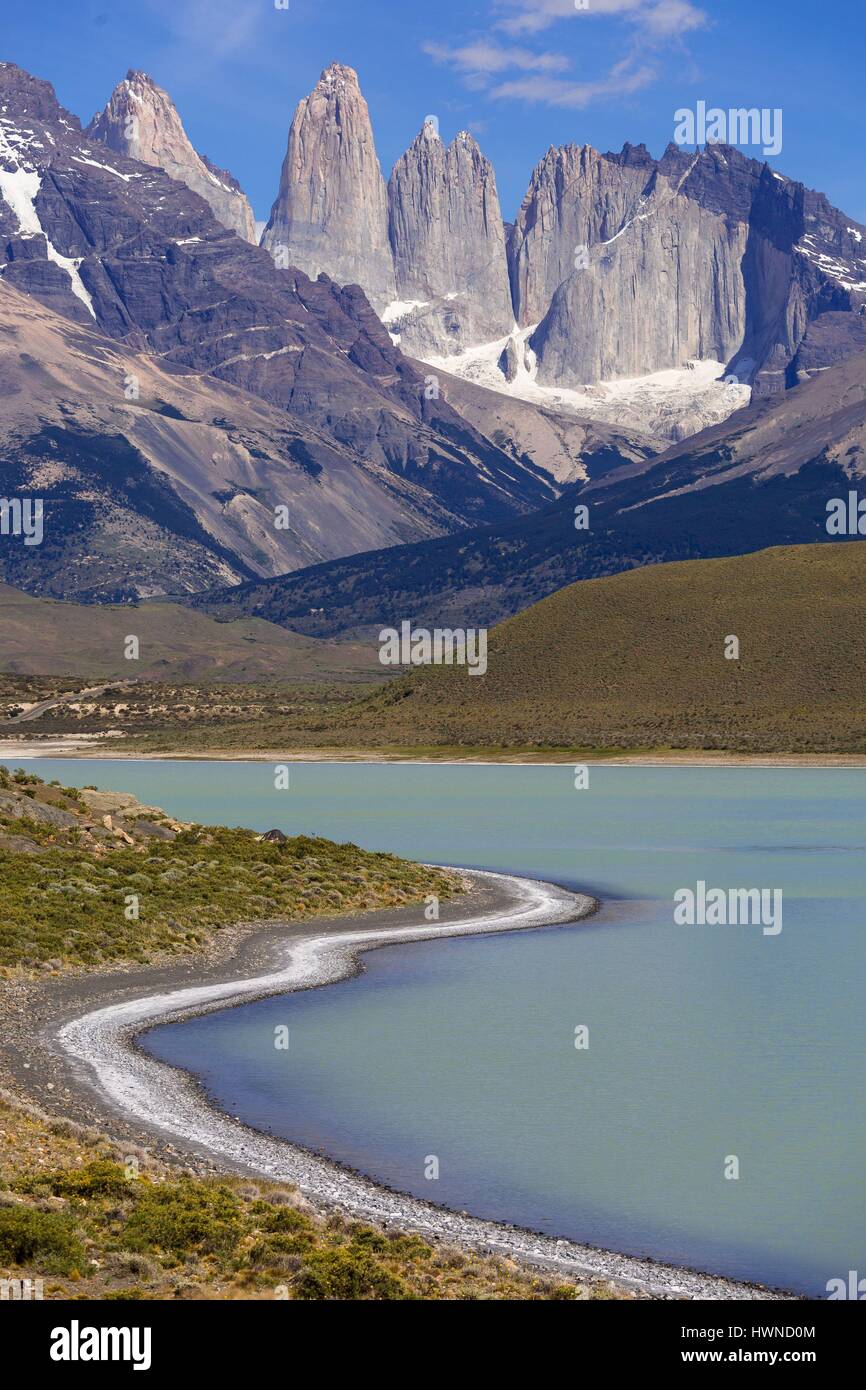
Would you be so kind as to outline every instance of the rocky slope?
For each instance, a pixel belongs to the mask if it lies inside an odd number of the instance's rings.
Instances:
[[[428,120],[411,146],[395,166],[388,185],[391,245],[394,257],[398,302],[387,309],[386,321],[392,332],[400,335],[401,346],[423,356],[446,349],[450,354],[509,333],[514,322],[505,254],[505,234],[493,168],[469,133],[461,131],[446,148],[433,121]]]
[[[464,524],[460,512],[402,475],[374,463],[301,418],[214,378],[168,372],[156,359],[52,312],[0,279],[0,441],[4,462],[4,495],[40,496],[44,501],[45,537],[40,547],[5,544],[0,553],[0,574],[33,593],[101,602],[193,591],[256,576],[276,575],[345,554],[431,537]],[[288,507],[287,525],[276,525],[278,507]]]
[[[164,592],[172,570],[164,537],[181,534],[194,548],[180,553],[174,579],[178,589],[200,588],[235,578],[286,569],[331,554],[438,533],[530,509],[556,494],[552,479],[529,461],[515,462],[455,411],[394,346],[361,291],[276,268],[269,255],[222,228],[203,199],[163,172],[86,139],[76,119],[58,105],[51,86],[6,63],[0,67],[0,285],[9,294],[7,323],[24,336],[5,359],[12,386],[2,404],[12,425],[17,392],[37,391],[43,413],[27,434],[19,424],[7,438],[16,450],[6,455],[21,482],[44,478],[44,464],[60,464],[80,491],[108,486],[126,521],[94,504],[77,538],[90,558],[95,525],[116,562],[96,574],[55,558],[75,597],[115,599],[123,593]],[[68,321],[64,329],[40,319],[41,345],[30,351],[28,313],[16,290]],[[273,512],[289,487],[290,534],[275,538]],[[21,559],[14,562],[47,581],[46,557]],[[47,381],[37,368],[45,350],[52,364]],[[120,500],[118,480],[137,481]],[[64,529],[63,548],[73,543],[75,528]],[[93,375],[98,382],[85,387],[80,374]]]
[[[531,516],[461,535],[321,565],[280,579],[249,583],[195,600],[214,614],[260,616],[312,635],[371,634],[406,617],[425,626],[492,625],[570,583],[665,561],[743,554],[771,546],[833,541],[827,530],[827,502],[844,497],[866,479],[866,353],[819,374],[781,397],[767,399],[657,457],[600,472],[593,480],[567,489],[562,498]],[[587,507],[586,526],[578,529],[575,507]]]
[[[236,179],[194,150],[171,98],[146,73],[130,70],[124,80],[117,86],[104,110],[93,117],[86,131],[89,138],[103,143],[116,152],[149,165],[159,167],[205,199],[219,222],[249,242],[256,242],[255,224],[251,206]]]
[[[508,397],[462,378],[440,371],[440,379],[444,397],[468,421],[484,431],[504,451],[517,461],[530,460],[547,471],[562,486],[603,476],[610,469],[643,462],[665,450],[663,440],[609,423],[605,423],[528,402],[517,397]]]
[[[396,297],[395,280],[388,233],[388,196],[376,152],[369,112],[354,70],[336,63],[324,71],[312,93],[299,103],[292,123],[277,197],[261,242],[282,268],[296,266],[314,280],[322,271],[340,284],[361,284],[375,308],[381,313]]]

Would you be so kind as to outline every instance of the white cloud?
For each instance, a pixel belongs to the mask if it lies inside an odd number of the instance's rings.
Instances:
[[[626,60],[614,67],[606,77],[592,81],[581,82],[542,75],[514,79],[500,84],[492,89],[489,94],[494,99],[517,99],[531,103],[578,109],[582,109],[598,98],[633,94],[651,84],[657,76],[656,70],[648,65],[635,68]]]
[[[678,47],[686,33],[709,26],[709,15],[691,0],[589,0],[588,8],[578,8],[578,0],[492,0],[493,28],[514,35],[533,35],[567,19],[606,19],[627,26],[619,51],[625,55],[600,77],[584,80],[567,75],[572,64],[564,54],[482,39],[459,46],[430,42],[423,45],[424,51],[438,62],[451,66],[465,85],[498,100],[511,99],[563,107],[584,108],[594,100],[634,94],[658,78],[654,59],[664,48]]]
[[[664,37],[675,37],[694,31],[708,27],[710,22],[707,12],[695,6],[688,0],[660,0],[655,4],[647,7],[639,22],[651,33]]]
[[[510,46],[501,46],[494,42],[483,40],[457,47],[451,47],[435,42],[428,42],[422,45],[423,51],[440,63],[446,63],[467,76],[480,78],[512,70],[549,73],[566,71],[570,65],[569,60],[563,55],[552,53],[535,53],[525,48]]]
[[[658,38],[673,38],[707,26],[709,19],[707,12],[688,0],[590,0],[587,9],[576,9],[575,0],[495,0],[496,8],[505,14],[496,26],[511,34],[539,32],[562,20],[578,18],[584,21],[599,17],[621,17],[647,33]]]

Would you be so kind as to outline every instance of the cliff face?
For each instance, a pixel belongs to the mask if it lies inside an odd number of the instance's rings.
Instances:
[[[672,145],[658,162],[642,147],[626,146],[620,155],[600,155],[587,147],[550,150],[536,169],[509,241],[511,279],[518,323],[539,326],[529,342],[537,355],[539,383],[568,386],[680,367],[693,358],[716,358],[763,394],[784,389],[802,372],[832,363],[863,343],[861,305],[866,299],[866,262],[862,258],[862,232],[823,198],[729,147],[713,146],[691,156]]]
[[[462,352],[473,344],[493,340],[511,331],[513,316],[505,250],[505,234],[493,168],[469,133],[462,132],[446,147],[429,121],[395,166],[389,182],[390,235],[399,301],[416,308],[391,312],[391,325],[400,335],[401,347],[416,354]]]
[[[551,265],[558,274],[574,235],[582,235],[584,250],[553,292],[550,305],[530,343],[538,358],[538,380],[567,386],[620,377],[637,377],[680,366],[692,359],[728,361],[736,354],[745,336],[747,294],[741,267],[749,239],[748,225],[709,210],[679,193],[678,183],[655,173],[616,219],[609,219],[604,204],[625,201],[631,179],[625,180],[611,194],[572,210],[568,235],[551,238],[536,275],[529,255],[524,262],[530,292],[544,275],[549,286]],[[522,315],[537,308],[528,296]]]
[[[701,360],[719,362],[759,394],[778,392],[866,344],[866,232],[821,196],[728,146],[712,145],[694,154],[672,144],[657,161],[642,144],[604,155],[588,146],[551,147],[539,163],[513,226],[504,226],[492,166],[466,131],[446,145],[431,118],[393,169],[385,196],[367,108],[354,71],[334,64],[296,111],[278,197],[263,245],[314,276],[323,270],[339,283],[359,282],[403,351],[426,360],[459,359],[454,370],[516,394],[646,376]]]
[[[334,63],[322,75],[312,93],[299,103],[291,126],[278,195],[261,242],[281,268],[298,267],[313,279],[323,272],[340,284],[361,284],[376,309],[381,312],[397,297],[388,230],[388,195],[377,156],[369,112],[353,69]]]
[[[218,221],[247,241],[255,242],[255,225],[251,206],[236,179],[193,149],[171,98],[144,73],[131,70],[114,91],[105,109],[94,117],[87,129],[89,138],[103,143],[116,152],[144,163],[162,168],[174,179],[185,184],[209,203]]]
[[[617,165],[588,146],[551,147],[532,173],[530,184],[509,237],[509,268],[516,312],[520,326],[536,325],[544,317],[559,286],[575,272],[575,255],[584,247],[610,241],[641,208],[654,163],[641,146],[628,161]]]

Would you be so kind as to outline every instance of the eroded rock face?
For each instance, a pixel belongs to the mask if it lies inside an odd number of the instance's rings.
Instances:
[[[173,178],[185,184],[209,203],[218,221],[247,241],[256,242],[255,225],[251,207],[237,180],[195,150],[186,134],[179,115],[170,97],[144,73],[131,70],[115,89],[105,109],[94,117],[87,129],[88,138],[102,142],[118,153],[147,164],[163,168]]]
[[[389,249],[384,240],[382,182],[369,117],[354,71],[334,64],[295,113],[280,191],[263,244],[314,276],[323,270],[341,284],[358,281],[402,350],[433,363],[460,357],[453,369],[474,380],[480,365],[501,362],[501,384],[519,394],[518,358],[525,357],[531,388],[570,388],[688,368],[693,361],[718,362],[759,396],[779,391],[861,348],[866,304],[866,231],[818,195],[729,146],[713,145],[693,154],[672,143],[659,161],[643,146],[626,144],[619,154],[602,154],[588,146],[551,147],[538,164],[514,225],[503,225],[493,168],[466,131],[445,146],[431,118],[392,171],[388,187]],[[507,343],[516,320],[520,342]]]
[[[718,359],[762,395],[783,390],[797,379],[797,371],[828,365],[862,343],[858,322],[866,296],[866,266],[862,245],[863,231],[823,198],[727,146],[713,146],[693,155],[673,145],[655,162],[644,147],[626,146],[620,155],[600,155],[588,147],[550,150],[536,169],[509,241],[512,289],[519,324],[539,326],[530,341],[538,361],[538,382],[565,387],[681,367],[691,359]],[[830,314],[850,316],[846,323],[810,331],[810,326]]]
[[[408,150],[396,164],[389,182],[390,233],[399,301],[417,306],[402,316],[390,315],[404,349],[421,355],[459,353],[475,343],[492,341],[511,331],[513,316],[505,250],[505,234],[493,168],[469,132],[460,132],[447,147],[429,120]]]
[[[379,313],[397,297],[388,230],[387,190],[377,155],[369,113],[354,70],[336,63],[324,71],[312,93],[298,104],[292,124],[278,194],[261,242],[281,268],[298,267],[313,280],[323,272],[340,285],[360,284]]]
[[[607,242],[619,233],[629,217],[639,212],[642,196],[655,166],[644,146],[634,151],[621,164],[603,156],[589,146],[557,148],[551,147],[536,167],[509,238],[509,265],[516,315],[521,327],[539,323],[546,313],[557,290],[574,273],[581,251],[595,244]]]
[[[554,292],[551,306],[529,343],[539,359],[538,380],[543,383],[572,386],[622,377],[641,377],[664,369],[677,368],[692,359],[728,362],[743,342],[746,320],[746,290],[740,268],[748,242],[748,227],[708,212],[697,203],[669,193],[667,188],[644,205],[647,209],[613,241],[594,244],[586,265],[574,270]]]

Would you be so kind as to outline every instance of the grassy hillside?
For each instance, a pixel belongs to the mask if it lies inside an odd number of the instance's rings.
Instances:
[[[249,830],[184,825],[173,821],[157,808],[144,807],[130,794],[63,788],[20,770],[12,774],[0,766],[0,979],[48,965],[52,968],[94,966],[123,961],[145,962],[167,955],[196,953],[224,928],[240,921],[304,919],[423,901],[429,891],[447,898],[460,888],[454,875],[394,857],[303,835],[270,843]],[[136,901],[137,915],[127,916],[131,895]]]
[[[258,618],[224,623],[175,604],[147,604],[140,606],[96,607],[34,597],[0,583],[0,673],[74,677],[84,680],[145,678],[177,681],[200,680],[245,681],[272,679],[285,681],[330,678],[350,679],[379,667],[374,652],[357,644],[337,644],[299,636]],[[128,635],[139,637],[140,659],[126,660],[123,646]]]
[[[866,604],[866,543],[776,548],[748,556],[660,565],[571,585],[490,631],[488,674],[474,678],[459,668],[424,668],[377,686],[269,685],[182,686],[143,683],[123,693],[120,706],[112,696],[54,710],[27,725],[0,724],[2,735],[34,737],[123,730],[117,749],[155,753],[387,750],[397,755],[507,754],[584,751],[703,749],[758,753],[866,753],[866,648],[862,633]],[[45,697],[42,683],[9,677],[0,680],[0,710]],[[724,645],[729,634],[740,637],[740,661],[725,660]]]
[[[743,557],[655,566],[567,587],[491,632],[488,673],[479,679],[458,668],[427,668],[372,696],[364,706],[366,727],[378,728],[382,741],[430,741],[454,744],[720,748],[747,751],[866,751],[866,645],[863,634],[866,611],[866,543],[778,548]],[[732,634],[740,639],[740,660],[725,660],[725,639]]]

